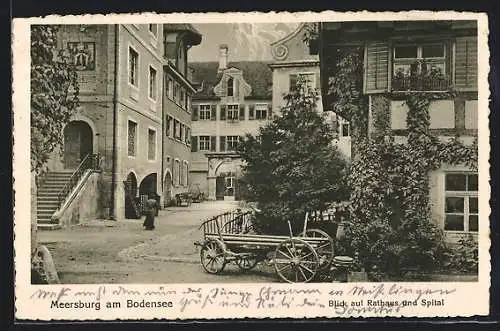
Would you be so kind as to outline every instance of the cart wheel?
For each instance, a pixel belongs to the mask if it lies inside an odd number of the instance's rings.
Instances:
[[[204,243],[201,249],[200,256],[202,265],[206,272],[212,274],[216,274],[221,272],[224,268],[227,262],[225,258],[225,248],[223,244],[218,240],[209,240]]]
[[[319,268],[319,259],[318,255],[313,247],[305,241],[297,238],[290,238],[279,244],[275,252],[274,263],[275,269],[280,278],[290,283],[308,282],[314,278]]]
[[[317,247],[315,249],[319,257],[320,265],[318,270],[327,270],[331,265],[333,261],[334,255],[335,243],[332,237],[328,235],[325,231],[317,229],[309,229],[302,233],[302,236],[313,238],[324,238],[325,242],[321,244]]]
[[[245,256],[241,256],[237,258],[236,263],[240,269],[245,270],[250,270],[255,267],[258,262],[256,256],[252,255],[247,255]]]

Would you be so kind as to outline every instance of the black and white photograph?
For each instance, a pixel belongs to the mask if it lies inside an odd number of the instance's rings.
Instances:
[[[363,283],[368,289],[378,284],[480,284],[482,263],[489,268],[488,247],[480,253],[482,240],[488,245],[489,215],[488,157],[480,156],[488,147],[488,105],[480,99],[489,93],[479,54],[482,48],[477,18],[457,18],[373,19],[265,21],[225,20],[206,22],[191,19],[170,21],[153,15],[151,21],[79,21],[29,24],[29,110],[30,149],[31,243],[30,285],[93,284],[319,284],[341,286]],[[425,300],[421,305],[444,309],[446,299]],[[343,307],[341,300],[330,305]]]

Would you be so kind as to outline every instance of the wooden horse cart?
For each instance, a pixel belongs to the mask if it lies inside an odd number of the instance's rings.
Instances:
[[[289,222],[290,235],[286,236],[257,234],[253,232],[252,222],[254,217],[254,212],[232,212],[220,215],[202,223],[199,229],[203,228],[203,241],[194,243],[201,247],[200,257],[202,265],[206,272],[213,274],[220,273],[228,263],[235,263],[241,270],[250,270],[260,262],[266,261],[273,265],[277,275],[283,280],[291,283],[308,282],[314,279],[320,272],[328,272],[334,257],[334,240],[325,232],[318,229],[307,229],[308,214],[306,214],[303,231],[300,235],[294,236]]]

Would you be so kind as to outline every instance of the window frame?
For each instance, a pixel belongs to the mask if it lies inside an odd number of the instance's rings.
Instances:
[[[424,62],[427,66],[427,73],[433,65],[440,69],[440,74],[444,80],[443,84],[447,85],[452,83],[453,67],[453,62],[456,60],[452,58],[452,50],[450,50],[450,40],[437,40],[435,41],[419,42],[409,43],[399,42],[392,45],[391,60],[390,70],[391,70],[390,78],[395,91],[401,91],[409,89],[411,91],[423,91],[427,92],[447,90],[444,86],[435,88],[418,88],[406,87],[405,84],[411,84],[416,82],[419,80],[412,81],[411,77],[421,77],[423,70],[422,70]],[[396,49],[399,47],[404,47],[407,46],[413,46],[417,48],[417,54],[415,58],[396,58]],[[443,50],[443,57],[423,57],[423,48],[427,46],[435,46],[437,45],[441,46]],[[394,88],[398,79],[398,73],[400,68],[403,68],[403,79],[408,79],[411,81],[404,83],[402,88]],[[411,66],[415,64],[418,66],[415,75],[411,73]]]
[[[227,104],[226,107],[226,120],[230,121],[234,121],[239,120],[239,104]],[[231,117],[229,116],[230,112],[236,114],[236,116]]]
[[[235,96],[234,95],[234,79],[231,75],[227,80],[227,85],[226,96],[231,97]],[[228,92],[231,91],[231,94]],[[231,85],[230,83],[231,81]]]
[[[254,118],[257,120],[266,120],[268,117],[269,108],[268,104],[255,104],[254,107]],[[265,112],[265,116],[263,117],[261,116],[260,118],[257,114],[260,112],[264,112],[263,111]]]
[[[174,80],[170,77],[168,77],[167,82],[168,95],[167,95],[169,99],[173,101],[174,99]]]
[[[130,158],[134,158],[137,157],[139,137],[138,139],[139,126],[138,121],[136,121],[131,118],[127,118],[127,156]],[[135,126],[134,145],[134,148],[133,155],[130,154],[130,123],[133,123]]]
[[[444,198],[443,203],[443,231],[451,233],[473,233],[477,234],[479,231],[479,205],[477,213],[470,212],[470,199],[473,198],[479,199],[479,186],[477,191],[473,191],[468,189],[469,183],[469,176],[474,175],[479,176],[477,172],[465,171],[449,171],[444,174],[443,179]],[[465,186],[466,191],[455,191],[446,189],[446,175],[464,175],[466,178]],[[452,230],[446,229],[446,219],[447,215],[459,215],[463,217],[463,230]],[[462,198],[464,204],[462,213],[452,212],[446,212],[446,204],[447,198]],[[470,216],[477,216],[478,222],[478,231],[470,230]]]
[[[139,69],[140,65],[140,55],[136,48],[129,44],[128,47],[128,57],[127,68],[128,80],[127,78],[128,85],[134,88],[139,89],[140,85]],[[131,63],[133,56],[132,52],[135,53],[136,59],[135,69],[134,76],[134,82],[131,82],[132,78]]]
[[[157,160],[157,156],[158,140],[158,136],[157,129],[153,127],[149,126],[148,129],[148,143],[147,160],[151,162],[156,162]],[[150,133],[153,132],[154,132],[154,149],[153,154],[154,152],[153,158],[150,158]]]
[[[211,120],[211,106],[213,105],[207,104],[201,104],[199,105],[198,114],[198,120]],[[205,117],[206,113],[208,113],[208,118]],[[201,115],[204,114],[203,116]]]
[[[307,93],[310,91],[315,91],[316,87],[316,73],[312,71],[307,71],[303,72],[289,73],[289,81],[291,75],[296,75],[297,82],[298,81],[300,76],[308,76],[312,77],[312,78],[306,86],[308,90],[303,90],[304,86],[302,86],[301,92],[303,93]],[[293,91],[292,90],[292,86],[289,86],[289,92]]]
[[[208,136],[204,135],[202,136],[198,136],[198,151],[203,152],[210,152],[211,150],[211,136]],[[209,148],[202,148],[202,138],[207,138],[207,141],[203,141],[203,143]]]
[[[156,103],[158,99],[158,71],[153,65],[149,64],[148,71],[148,97],[151,101]],[[152,69],[154,72],[154,85],[152,88],[151,83],[151,75]],[[151,92],[155,92],[153,96],[151,96]]]
[[[228,151],[235,151],[237,148],[240,141],[240,136],[236,136],[238,135],[234,136],[226,136],[225,143],[225,150]],[[231,139],[231,144],[236,144],[236,147],[234,148],[230,148],[230,141]],[[234,138],[236,138],[236,142],[235,143]]]

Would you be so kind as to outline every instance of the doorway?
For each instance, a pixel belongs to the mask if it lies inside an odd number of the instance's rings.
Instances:
[[[64,161],[64,169],[76,169],[86,155],[93,153],[93,133],[91,128],[85,121],[71,121],[64,129],[64,151],[63,155]]]

